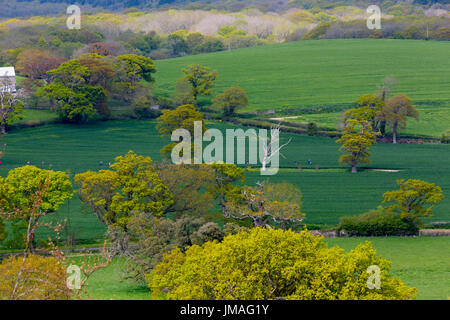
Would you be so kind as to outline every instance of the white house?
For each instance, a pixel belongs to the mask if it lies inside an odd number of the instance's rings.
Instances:
[[[15,93],[16,91],[16,76],[14,67],[0,67],[0,92],[11,92]]]

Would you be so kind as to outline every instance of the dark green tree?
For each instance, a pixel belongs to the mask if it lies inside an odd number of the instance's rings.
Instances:
[[[198,64],[193,64],[182,70],[185,75],[184,79],[191,85],[192,89],[192,93],[196,101],[198,101],[198,96],[201,95],[207,96],[212,94],[212,89],[215,85],[214,82],[217,78],[218,74],[217,71],[213,71],[209,68]]]
[[[225,116],[233,116],[237,110],[245,108],[248,104],[248,98],[245,92],[241,87],[237,86],[233,86],[233,87],[226,89],[223,93],[216,96],[213,100],[213,104],[216,108],[221,110]]]

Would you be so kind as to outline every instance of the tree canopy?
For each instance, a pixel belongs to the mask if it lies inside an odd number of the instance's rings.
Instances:
[[[371,123],[373,131],[379,131],[379,121],[378,116],[384,106],[384,102],[381,98],[374,94],[368,94],[357,98],[356,102],[358,106],[357,108],[350,109],[345,112],[345,119],[355,119],[359,121],[365,120]]]
[[[67,275],[65,266],[53,257],[47,257],[36,255],[29,255],[25,258],[12,255],[0,263],[0,299],[3,300],[7,299],[12,300],[70,300],[72,293],[67,286]]]
[[[384,199],[383,203],[394,203],[386,208],[388,211],[400,213],[402,218],[406,218],[417,223],[421,223],[420,218],[433,216],[433,210],[434,206],[443,200],[443,193],[441,188],[433,183],[431,183],[417,179],[412,179],[406,180],[403,179],[396,181],[400,188],[400,190],[390,191],[383,194]]]
[[[89,79],[91,72],[88,67],[82,66],[78,60],[70,60],[60,65],[57,69],[47,71],[52,79],[51,83],[40,89],[40,95],[47,96],[51,102],[53,102],[57,112],[64,121],[77,122],[87,122],[89,118],[96,114],[96,110],[106,99],[106,93],[103,87],[89,85]]]
[[[172,195],[169,190],[162,182],[153,166],[151,158],[138,155],[131,151],[127,155],[117,157],[108,170],[101,170],[97,172],[89,171],[75,175],[75,182],[81,187],[78,191],[81,200],[89,205],[101,223],[107,226],[115,243],[116,250],[121,253],[127,252],[128,246],[127,226],[132,216],[137,213],[145,212],[154,216],[162,216],[168,207],[173,204]]]
[[[25,111],[24,108],[24,104],[22,100],[21,93],[14,93],[6,91],[0,91],[0,132],[5,135],[7,131],[7,126],[17,120],[23,119]],[[0,81],[0,87],[3,85]]]
[[[164,110],[161,116],[157,118],[158,123],[156,127],[160,134],[164,137],[171,137],[173,132],[178,129],[183,129],[188,130],[192,138],[195,135],[194,128],[195,122],[199,121],[202,122],[202,134],[206,131],[205,122],[201,113],[192,105],[183,105],[178,107],[174,110]],[[177,141],[179,142],[174,142],[167,145],[161,149],[161,154],[167,158],[171,159],[170,158],[171,153],[176,144],[182,141]]]
[[[153,81],[152,73],[156,73],[156,68],[151,58],[146,57],[133,54],[126,54],[117,57],[118,62],[116,66],[118,69],[123,70],[127,80],[123,83],[127,83],[130,89],[134,88],[139,81],[143,79],[149,82]]]
[[[240,194],[230,197],[225,204],[226,212],[226,217],[230,217],[234,219],[241,220],[248,219],[252,221],[255,227],[259,227],[270,226],[269,223],[277,224],[300,223],[303,219],[305,215],[300,210],[302,202],[301,201],[302,195],[300,190],[294,186],[288,183],[280,183],[276,184],[264,183],[260,183],[255,187],[251,187],[245,186]]]
[[[192,89],[192,93],[196,101],[199,95],[203,95],[206,96],[211,95],[213,87],[215,86],[214,81],[217,79],[218,75],[217,71],[213,71],[209,68],[198,64],[192,64],[182,70],[185,75],[184,79],[191,85]]]
[[[34,166],[29,165],[11,170],[5,178],[0,177],[0,210],[5,213],[7,219],[22,219],[26,221],[29,226],[27,237],[27,246],[30,251],[34,250],[33,244],[35,232],[41,218],[50,213],[57,211],[60,206],[67,200],[73,198],[72,188],[72,184],[66,173],[59,171],[54,171],[41,169]]]
[[[398,127],[402,128],[406,126],[408,116],[418,120],[419,116],[419,111],[413,106],[410,98],[407,95],[401,94],[388,99],[385,105],[379,115],[380,119],[387,122],[387,123],[391,124],[393,132],[393,144],[397,143],[397,139]]]
[[[370,163],[370,146],[377,141],[375,139],[378,133],[374,133],[371,126],[367,120],[363,120],[359,121],[355,119],[350,119],[345,122],[344,131],[342,137],[336,143],[343,143],[339,150],[344,153],[338,160],[342,163],[350,163],[353,174],[357,172],[357,165],[360,163]]]
[[[237,86],[233,86],[233,87],[226,89],[223,93],[216,96],[213,100],[213,105],[217,108],[221,110],[225,116],[229,116],[234,115],[237,110],[245,108],[248,104],[248,98],[245,92],[241,87]]]
[[[315,300],[351,300],[366,299],[370,300],[389,299],[395,300],[414,299],[417,292],[415,288],[409,288],[402,282],[390,274],[390,262],[378,256],[370,243],[361,244],[355,249],[348,252],[338,247],[328,248],[322,237],[314,236],[307,231],[296,233],[292,231],[277,230],[262,228],[254,228],[249,231],[227,236],[221,243],[208,242],[200,246],[195,245],[187,249],[185,253],[176,249],[167,254],[162,261],[147,278],[154,299],[159,299],[163,293],[165,299],[240,300],[278,299]],[[380,269],[381,289],[369,289],[367,284],[369,276],[367,269],[376,264]]]

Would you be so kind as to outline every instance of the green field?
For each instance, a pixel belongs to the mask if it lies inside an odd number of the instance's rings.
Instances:
[[[431,220],[450,221],[450,169],[448,162],[450,155],[450,146],[437,144],[407,145],[377,144],[373,148],[372,164],[368,168],[375,169],[397,169],[401,172],[380,172],[365,170],[357,174],[352,174],[338,163],[339,147],[332,138],[294,135],[285,135],[284,139],[291,137],[292,141],[283,152],[286,159],[280,158],[282,168],[277,175],[269,178],[275,182],[285,181],[297,185],[303,192],[303,210],[306,214],[306,222],[312,224],[336,224],[342,215],[360,214],[381,204],[383,192],[396,189],[396,180],[402,178],[417,178],[436,183],[444,190],[445,199],[435,210],[435,216]],[[38,166],[51,167],[56,170],[70,171],[71,175],[89,170],[104,169],[116,156],[125,154],[131,149],[137,153],[150,156],[157,161],[161,159],[159,151],[168,141],[160,138],[154,127],[155,123],[151,121],[111,121],[85,125],[67,125],[59,124],[15,130],[6,135],[2,142],[7,143],[7,151],[0,168],[0,175],[5,176],[10,169],[24,165],[29,161]],[[100,239],[104,236],[104,229],[93,215],[80,202],[76,195],[70,202],[64,205],[54,217],[60,219],[69,218],[68,226],[75,234],[75,239],[84,243]],[[253,170],[247,172],[247,183],[252,184],[265,178]],[[231,126],[211,122],[208,127],[226,128]],[[298,164],[303,164],[304,171],[295,170]],[[312,165],[306,165],[310,158]],[[319,170],[314,170],[317,163]]]
[[[378,254],[388,260],[392,261],[392,265],[391,270],[393,275],[401,279],[406,285],[417,288],[418,294],[417,299],[424,299],[428,300],[433,299],[445,300],[450,298],[450,249],[450,237],[424,237],[412,238],[392,237],[380,238],[344,238],[326,239],[330,246],[337,245],[347,250],[352,249],[360,243],[366,240],[371,241]]]
[[[87,287],[87,295],[82,296],[84,299],[107,300],[150,300],[150,293],[148,288],[145,284],[137,283],[129,279],[125,279],[124,269],[126,261],[125,258],[115,258],[109,266],[105,268],[97,270],[89,279]],[[70,263],[79,265],[84,257],[75,256],[70,258]]]
[[[392,262],[391,273],[399,278],[409,286],[418,288],[418,299],[428,299],[444,300],[450,298],[450,251],[445,249],[450,247],[450,237],[426,237],[412,238],[390,237],[388,238],[342,238],[326,239],[330,246],[338,245],[346,250],[350,250],[356,247],[359,243],[363,243],[367,240],[371,241],[378,254]],[[93,299],[150,299],[150,293],[146,285],[123,279],[123,268],[125,261],[116,259],[113,264],[104,269],[100,270],[92,276],[88,283],[88,288],[89,297]]]
[[[181,68],[193,63],[198,63],[219,71],[219,76],[214,94],[233,85],[239,85],[248,93],[250,104],[246,111],[311,107],[332,106],[340,110],[350,107],[356,98],[367,93],[374,93],[383,78],[387,76],[394,76],[399,82],[393,93],[403,93],[409,95],[422,112],[422,119],[418,124],[413,120],[405,132],[438,136],[450,127],[450,76],[450,46],[448,42],[401,40],[352,39],[354,40],[328,40],[295,42],[201,55],[189,56],[175,59],[156,61],[157,67],[155,90],[157,94],[168,95],[173,91],[176,79],[182,77]],[[321,124],[321,119],[330,117],[322,113],[314,120]],[[336,124],[332,119],[331,124]]]
[[[26,109],[24,114],[24,118],[14,123],[25,124],[36,123],[41,122],[45,122],[54,121],[58,119],[58,117],[56,113],[49,110],[30,109]]]

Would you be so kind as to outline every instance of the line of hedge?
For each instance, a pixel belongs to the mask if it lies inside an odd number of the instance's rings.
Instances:
[[[358,236],[362,237],[377,236],[414,236],[419,234],[419,228],[418,224],[410,220],[402,218],[399,213],[387,212],[380,207],[379,209],[370,211],[361,215],[342,217],[338,226],[337,229],[338,234],[344,231],[349,236]]]

